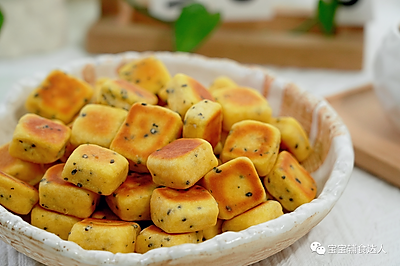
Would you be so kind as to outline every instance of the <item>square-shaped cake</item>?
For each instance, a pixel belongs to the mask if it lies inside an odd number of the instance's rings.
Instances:
[[[3,172],[21,180],[33,186],[39,183],[44,174],[46,170],[46,166],[42,164],[39,164],[21,160],[10,155],[9,152],[9,142],[0,147],[0,171],[4,171]]]
[[[231,129],[225,141],[223,149],[220,155],[222,162],[226,162],[235,158],[242,157],[247,157],[253,162],[259,176],[266,176],[271,170],[274,165],[279,152],[281,137],[280,131],[275,127],[269,124],[252,120],[244,120],[234,124]]]
[[[102,250],[109,251],[113,253],[131,253],[135,251],[136,238],[140,227],[137,223],[121,221],[88,218],[74,224],[68,237],[68,240],[76,243],[84,249],[91,250]]]
[[[269,193],[277,200],[278,200],[287,211],[292,211],[301,205],[310,202],[316,197],[317,191],[316,183],[311,175],[296,159],[289,151],[283,151],[279,153],[276,163],[270,173],[263,180],[265,186]]]
[[[219,103],[208,100],[202,100],[191,107],[186,113],[184,119],[184,123],[182,136],[185,138],[201,138],[207,141],[215,148],[219,142],[221,137],[222,125],[222,119],[223,119],[221,107]]]
[[[188,189],[179,190],[166,187],[158,188],[153,191],[150,204],[151,216],[153,223],[167,233],[182,233],[193,232],[205,229],[215,225],[217,223],[218,211],[218,204],[211,194],[204,188],[198,185],[196,185]]]
[[[174,111],[178,113],[183,119],[185,115],[187,110],[193,105],[205,99],[211,100],[213,101],[214,99],[210,92],[198,81],[190,76],[180,73],[178,73],[169,81],[160,93],[164,99],[165,97],[169,108]]]
[[[147,165],[146,167],[148,156],[152,153],[168,144],[181,136],[182,128],[183,124],[180,116],[176,113],[164,107],[146,104],[147,103],[135,103],[131,108],[126,119],[111,144],[109,148],[125,156],[129,161],[131,170],[137,172],[148,172]]]
[[[130,82],[139,86],[155,94],[164,87],[164,86],[171,78],[170,74],[167,68],[163,62],[157,58],[153,56],[147,56],[149,57],[140,58],[124,64],[118,71],[119,77]]]
[[[128,112],[121,109],[99,104],[88,104],[82,108],[79,115],[75,120],[72,126],[70,143],[75,147],[76,147],[82,144],[96,144],[103,147],[108,148],[126,117]]]
[[[239,86],[235,87],[227,87],[211,91],[216,102],[220,103],[222,107],[223,117],[223,121],[222,123],[224,131],[229,131],[234,123],[244,120],[254,120],[262,122],[269,122],[271,119],[272,110],[267,100],[256,90],[248,87],[241,87]]]
[[[18,214],[24,215],[29,213],[33,207],[38,201],[39,197],[37,189],[30,185],[16,178],[4,173],[0,171],[0,204],[6,208]]]
[[[43,178],[39,184],[39,204],[42,208],[68,215],[70,215],[81,218],[87,218],[93,213],[99,201],[100,197],[97,193],[92,192],[74,185],[62,178],[62,174],[65,164],[58,164],[49,168],[46,172]]]
[[[82,80],[58,70],[53,70],[42,82],[28,97],[25,103],[25,106],[28,111],[50,119],[58,119],[66,124],[70,123],[82,107],[89,102],[94,92],[93,88],[89,84]]]
[[[110,195],[124,182],[127,176],[129,165],[126,158],[114,151],[94,144],[82,144],[74,150],[66,162],[62,174],[63,179],[77,186],[91,191],[100,195]]]
[[[246,157],[238,157],[227,162],[215,168],[204,176],[201,183],[211,194],[218,203],[219,213],[218,218],[226,220],[230,219],[252,208],[265,201],[266,201],[266,192],[254,166],[250,159]]]
[[[123,109],[128,111],[132,105],[137,102],[143,102],[151,104],[157,104],[158,100],[157,96],[153,93],[135,84],[122,79],[102,79],[102,83],[100,81],[96,88],[95,102],[101,104]]]
[[[29,113],[20,118],[14,131],[12,141],[10,142],[9,151],[10,155],[19,159],[35,163],[47,164],[55,162],[63,156],[71,134],[71,129],[63,124],[63,123],[44,118],[35,114]]]
[[[121,219],[127,221],[132,221],[151,220],[150,211],[150,201],[153,190],[159,186],[153,182],[150,174],[141,174],[131,173],[127,178],[123,184],[115,191],[111,195],[106,197],[106,201],[111,210]]]
[[[31,215],[31,223],[32,225],[47,231],[55,234],[64,240],[67,240],[70,231],[74,224],[82,220],[83,219],[72,216],[48,210],[39,206],[40,205],[36,205],[32,210]]]
[[[213,149],[210,143],[205,140],[198,138],[181,138],[174,141],[160,149],[154,152],[148,157],[147,166],[152,176],[155,183],[159,185],[177,189],[185,189],[193,186],[198,181],[208,172],[218,165],[218,161],[213,152]]]

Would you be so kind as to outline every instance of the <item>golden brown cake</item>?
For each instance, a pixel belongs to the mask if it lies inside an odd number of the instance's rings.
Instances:
[[[160,149],[154,152],[148,157],[147,166],[153,178],[154,183],[176,189],[185,189],[191,187],[209,171],[218,165],[218,161],[213,152],[212,146],[206,140],[200,139],[182,138],[174,141]]]
[[[132,105],[137,102],[143,102],[151,104],[157,104],[158,100],[157,96],[153,93],[137,85],[121,79],[105,79],[98,83],[96,90],[96,96],[95,102],[99,104],[107,105],[113,107],[120,108],[128,111]]]
[[[15,213],[23,215],[28,214],[36,203],[37,203],[39,198],[37,189],[30,185],[24,182],[1,171],[0,172],[0,204],[9,210]]]
[[[45,165],[41,164],[38,164],[21,160],[17,158],[13,157],[9,154],[9,142],[0,147],[0,171],[4,171],[3,172],[21,180],[33,186],[37,185],[47,169]]]
[[[35,163],[47,164],[55,162],[63,156],[65,152],[65,148],[70,138],[71,131],[70,128],[61,123],[41,117],[35,114],[28,113],[20,118],[14,131],[12,141],[10,142],[9,151],[10,155],[19,159]]]
[[[120,127],[125,120],[128,112],[121,109],[99,104],[88,104],[82,108],[79,115],[75,120],[72,126],[70,143],[75,147],[76,147],[82,144],[96,144],[103,147],[108,148],[110,145]]]
[[[82,80],[58,70],[53,70],[42,82],[39,87],[32,91],[32,92],[28,97],[26,101],[25,106],[28,111],[50,119],[57,119],[67,124],[72,121],[74,117],[84,105],[88,103],[93,94],[93,89],[89,84]]]
[[[226,220],[238,215],[252,208],[265,201],[266,201],[266,194],[263,185],[251,160],[246,157],[239,157],[229,161],[215,168],[204,176],[201,184],[208,190],[218,203],[219,213],[218,218]]]
[[[220,104],[209,100],[203,100],[189,108],[185,115],[184,119],[184,123],[182,136],[185,138],[201,138],[208,141],[214,149],[219,142],[221,137],[222,123],[222,110]]]
[[[153,56],[142,58],[126,63],[118,70],[119,77],[130,82],[139,86],[155,94],[172,78],[168,70],[162,61]]]
[[[220,103],[222,107],[223,117],[223,130],[229,131],[234,123],[244,120],[254,120],[262,122],[269,122],[271,119],[271,115],[272,111],[267,100],[257,91],[251,88],[245,87],[227,87],[212,91],[212,94],[216,102]]]
[[[94,144],[83,144],[76,148],[66,162],[62,174],[63,179],[79,187],[89,190],[98,194],[107,196],[113,193],[126,179],[128,172],[129,165],[126,158],[114,151]]]
[[[286,151],[283,151],[279,153],[277,161],[274,166],[269,175],[264,178],[264,184],[269,193],[277,200],[279,201],[286,210],[291,211],[295,210],[298,206],[309,202],[315,198],[317,191],[316,183],[312,176],[306,171],[290,153]]]
[[[230,78],[225,76],[218,76],[218,77],[214,79],[212,83],[208,89],[211,92],[222,88],[231,87],[235,87],[239,86]]]
[[[63,164],[57,164],[48,169],[39,184],[39,205],[45,209],[55,211],[63,214],[70,215],[80,218],[86,218],[91,216],[95,209],[100,198],[98,194],[92,192],[74,185],[64,180],[62,176],[62,172],[65,165]]]
[[[86,250],[100,250],[109,251],[113,253],[130,253],[135,251],[135,244],[137,236],[137,232],[139,227],[138,223],[121,221],[87,218],[77,223],[73,226],[67,240],[74,242]]]
[[[144,103],[135,103],[131,108],[126,119],[110,146],[111,149],[119,153],[127,158],[129,162],[131,170],[137,172],[148,172],[147,165],[146,167],[148,157],[150,154],[166,145],[181,136],[182,128],[183,124],[180,116],[176,113],[164,107],[146,104]]]
[[[154,189],[155,189],[159,186],[153,182],[151,175],[147,174],[138,174],[134,173],[129,175],[123,184],[109,196],[106,197],[106,201],[111,210],[121,219],[126,221],[130,221],[151,220],[150,213],[150,199]]]
[[[259,176],[266,176],[270,171],[274,165],[279,152],[280,142],[281,141],[280,132],[277,128],[269,124],[252,120],[244,120],[234,124],[231,129],[229,134],[227,137],[222,151],[220,157],[223,163],[238,157],[248,157],[253,163]]]
[[[153,223],[167,233],[180,233],[193,232],[205,229],[215,225],[217,223],[218,209],[217,203],[208,191],[200,186],[196,185],[186,190],[179,190],[168,188],[169,187],[158,188],[153,191],[150,204],[151,216]]]
[[[282,206],[278,201],[271,200],[267,200],[269,201],[264,202],[249,210],[229,220],[224,221],[222,225],[222,232],[231,231],[240,231],[248,228],[251,226],[259,224],[276,218],[283,215]]]
[[[48,210],[43,208],[38,205],[34,205],[36,206],[32,209],[31,216],[31,224],[34,226],[55,234],[64,240],[68,240],[68,235],[70,231],[74,224],[82,220],[83,219],[72,216],[63,214]]]
[[[198,81],[191,77],[181,73],[177,73],[165,87],[164,89],[167,95],[167,99],[168,107],[172,110],[178,113],[183,119],[185,116],[187,110],[194,104],[206,99],[213,101],[214,99],[210,92],[200,83]]]
[[[170,247],[187,243],[201,243],[203,237],[202,231],[192,232],[188,233],[170,234],[165,232],[159,228],[152,224],[151,226],[144,228],[140,233],[137,238],[136,245],[136,252],[141,254],[145,253],[150,250],[157,248],[164,247]]]
[[[312,150],[310,146],[309,140],[307,135],[305,131],[299,122],[295,118],[291,117],[277,117],[279,118],[271,119],[270,123],[279,129],[281,133],[281,149],[289,151],[299,162],[303,161],[308,157]]]

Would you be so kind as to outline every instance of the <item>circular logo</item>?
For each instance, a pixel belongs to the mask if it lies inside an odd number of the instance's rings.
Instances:
[[[322,245],[318,242],[313,242],[312,244],[311,242],[310,249],[313,251],[311,252],[316,252],[317,248],[321,246]]]

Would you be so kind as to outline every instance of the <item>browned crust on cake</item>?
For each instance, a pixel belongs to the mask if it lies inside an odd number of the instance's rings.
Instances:
[[[26,131],[26,135],[32,135],[44,140],[51,145],[52,144],[57,144],[64,143],[66,136],[70,134],[70,129],[64,125],[45,118],[39,116],[34,114],[28,114],[21,118],[20,123]]]
[[[96,135],[97,137],[102,136],[108,136],[111,130],[110,126],[114,124],[115,118],[107,114],[107,106],[100,105],[100,108],[91,108],[87,105],[91,110],[86,109],[81,111],[80,119],[84,119],[87,118],[87,113],[84,113],[85,110],[90,111],[90,116],[88,121],[84,123],[79,123],[80,131],[83,132],[89,132]]]
[[[60,113],[69,115],[72,112],[77,112],[78,110],[72,110],[71,107],[76,107],[78,103],[78,105],[82,105],[87,102],[88,102],[92,95],[93,91],[88,84],[84,84],[84,82],[73,77],[59,70],[53,70],[49,75],[43,82],[32,97],[40,100],[41,105],[46,106],[46,108],[49,108]]]
[[[201,139],[183,138],[182,139],[178,139],[158,150],[151,154],[152,157],[160,159],[172,159],[180,157],[185,155],[189,152],[192,151],[204,143]]]
[[[243,87],[234,87],[230,88],[224,88],[220,90],[216,91],[215,95],[217,95],[216,100],[221,99],[221,101],[229,101],[230,104],[233,104],[241,106],[250,106],[260,104],[265,104],[265,100],[262,96],[258,95],[258,92],[249,88]]]
[[[188,86],[192,88],[195,93],[196,94],[198,95],[200,100],[202,100],[206,99],[214,101],[214,98],[208,90],[200,83],[196,80],[190,77],[187,77]],[[183,83],[182,86],[184,85]]]
[[[251,120],[246,120],[239,123],[246,126],[233,126],[230,133],[227,138],[225,142],[224,149],[223,153],[229,151],[230,155],[234,157],[238,157],[243,156],[250,158],[254,158],[258,159],[273,151],[270,149],[280,143],[273,143],[274,140],[276,140],[276,134],[279,133],[277,130],[273,130],[270,125],[264,123]],[[244,149],[239,149],[234,147],[237,141],[241,139],[246,138],[250,134],[257,134],[257,138],[259,139],[259,144],[256,150]]]
[[[134,189],[135,193],[140,193],[140,191],[148,191],[150,186],[155,188],[157,186],[152,180],[152,176],[149,174],[140,174],[134,173],[132,174],[127,176],[126,180],[125,181],[113,194],[114,195],[118,195],[122,197],[125,197],[131,195],[132,195]]]
[[[62,172],[65,164],[63,162],[62,164],[58,164],[53,166],[48,169],[42,179],[43,180],[47,180],[45,181],[50,182],[65,186],[76,187],[76,186],[71,183],[68,182],[63,180],[62,176]]]
[[[170,202],[184,203],[185,202],[193,202],[206,200],[210,200],[214,201],[213,197],[210,195],[206,189],[198,185],[194,185],[194,186],[188,189],[183,190],[181,189],[172,189],[167,187],[159,188],[155,189],[153,192],[153,196],[156,197],[161,197],[166,200]]]

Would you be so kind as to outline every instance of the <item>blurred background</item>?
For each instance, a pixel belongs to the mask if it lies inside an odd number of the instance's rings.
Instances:
[[[229,57],[244,63],[262,64],[281,77],[296,81],[303,88],[319,94],[331,94],[371,81],[371,70],[373,58],[382,38],[389,27],[400,20],[400,2],[396,0],[361,0],[353,6],[338,6],[335,18],[336,26],[334,34],[326,35],[311,20],[317,16],[318,0],[244,1],[225,0],[217,1],[205,1],[199,1],[211,11],[222,13],[221,23],[207,38],[196,52],[215,57]],[[45,70],[74,59],[101,53],[114,53],[129,50],[173,50],[172,31],[170,25],[157,20],[175,16],[185,1],[101,0],[0,0],[0,7],[5,18],[0,35],[0,92],[3,96],[15,81],[38,70]],[[154,5],[149,17],[132,9],[132,4],[138,7]],[[300,33],[292,31],[300,28]],[[338,81],[337,73],[341,74]]]

